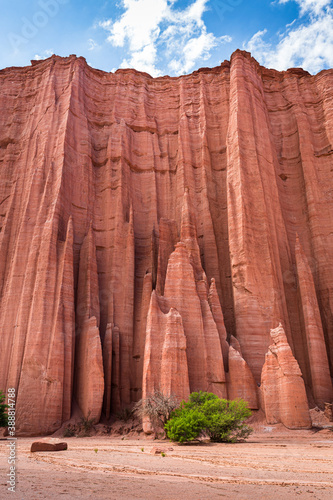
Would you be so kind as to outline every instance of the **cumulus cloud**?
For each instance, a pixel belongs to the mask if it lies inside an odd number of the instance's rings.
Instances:
[[[46,59],[52,56],[54,53],[52,49],[47,49],[49,50],[44,50],[42,53],[42,55],[38,54],[35,54],[34,59],[35,60],[41,60]]]
[[[208,7],[209,0],[193,0],[190,5],[182,9],[176,7],[176,0],[122,0],[121,5],[124,10],[123,14],[116,20],[109,19],[98,24],[108,32],[107,41],[116,47],[124,47],[128,55],[121,63],[121,67],[132,67],[149,73],[153,76],[159,76],[168,68],[175,74],[187,73],[192,70],[198,61],[209,59],[212,49],[221,43],[231,41],[230,37],[215,37],[213,33],[208,33],[203,16]]]
[[[279,0],[280,5],[281,4],[285,4],[291,1],[294,1],[299,5],[300,9],[300,14],[303,15],[307,13],[311,13],[317,15],[319,15],[323,10],[323,9],[331,4],[331,0]]]
[[[156,68],[155,65],[157,54],[157,50],[154,43],[146,44],[141,50],[133,51],[132,50],[130,59],[124,59],[119,67],[124,68],[134,68],[148,73],[156,77],[162,75],[161,71]]]
[[[300,10],[300,16],[297,21],[286,26],[286,30],[280,35],[280,39],[276,45],[267,40],[268,34],[266,29],[257,32],[248,42],[244,44],[244,48],[250,51],[254,57],[256,57],[261,64],[280,70],[284,70],[290,67],[300,66],[311,73],[316,73],[326,67],[333,67],[333,10],[330,6],[331,2],[327,0],[295,0],[299,4]],[[279,3],[285,3],[293,0],[279,0]]]
[[[197,60],[208,60],[210,57],[210,52],[212,48],[216,47],[219,42],[223,42],[227,43],[231,41],[231,37],[227,36],[216,38],[212,33],[208,33],[204,29],[199,37],[194,38],[190,38],[184,46],[181,55],[171,60],[168,66],[175,74],[184,73],[188,73],[195,65]]]

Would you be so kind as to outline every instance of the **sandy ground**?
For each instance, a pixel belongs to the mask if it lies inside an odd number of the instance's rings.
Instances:
[[[8,449],[5,441],[0,441],[0,497],[24,500],[47,499],[79,499],[144,500],[150,499],[163,500],[205,500],[225,498],[236,499],[304,499],[333,500],[333,432],[328,430],[316,431],[288,431],[277,434],[270,427],[263,432],[254,433],[246,444],[207,444],[184,446],[171,444],[167,441],[152,441],[143,437],[135,439],[103,436],[64,439],[68,444],[68,451],[52,453],[30,453],[30,445],[37,438],[19,438],[17,442],[17,482],[16,493],[8,492],[6,482]],[[151,455],[150,450],[156,447],[174,449],[166,451],[166,457]]]

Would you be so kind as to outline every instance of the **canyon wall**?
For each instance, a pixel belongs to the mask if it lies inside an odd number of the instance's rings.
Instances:
[[[282,72],[263,68],[246,52],[236,51],[229,60],[212,69],[204,68],[188,76],[155,78],[129,69],[107,74],[89,67],[83,58],[54,56],[25,68],[7,68],[0,73],[0,389],[14,387],[17,392],[17,430],[20,435],[51,433],[70,417],[74,399],[83,413],[96,419],[115,413],[156,389],[184,398],[193,390],[210,390],[223,397],[244,397],[253,409],[267,406],[267,419],[295,427],[309,427],[306,405],[320,407],[332,401],[333,333],[333,69],[313,76],[298,68]],[[302,416],[290,408],[294,390],[298,395]]]

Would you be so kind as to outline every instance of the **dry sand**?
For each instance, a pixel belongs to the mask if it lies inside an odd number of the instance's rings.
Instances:
[[[246,444],[206,444],[186,446],[178,446],[165,441],[153,441],[143,437],[122,439],[118,437],[98,436],[83,438],[66,438],[69,450],[55,453],[30,453],[30,445],[37,438],[19,438],[17,447],[18,463],[18,479],[16,493],[7,493],[6,476],[8,471],[6,442],[0,440],[0,468],[1,472],[0,497],[24,500],[45,499],[79,499],[144,500],[150,499],[163,500],[203,500],[224,498],[237,499],[304,499],[333,500],[333,433],[329,430],[315,431],[277,431],[268,425],[263,431],[254,433]],[[173,451],[167,451],[165,457],[151,455],[150,450],[155,446],[166,448],[172,446]]]

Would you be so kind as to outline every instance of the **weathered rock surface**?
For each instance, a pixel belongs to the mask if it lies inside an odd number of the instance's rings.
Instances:
[[[298,364],[292,353],[283,328],[281,324],[270,332],[273,343],[269,348],[262,372],[262,382],[261,387],[263,396],[266,419],[269,424],[280,423],[291,429],[311,428],[311,423],[304,381]]]
[[[47,452],[62,451],[67,450],[68,446],[66,442],[57,442],[59,441],[55,439],[51,439],[49,440],[37,441],[33,443],[32,443],[30,451],[33,452]]]
[[[241,398],[248,402],[249,409],[258,409],[257,386],[251,371],[245,360],[244,360],[239,352],[230,345],[229,351],[228,364],[229,370],[227,379],[228,383],[228,399],[236,399]]]
[[[76,399],[82,412],[84,417],[88,419],[93,419],[94,422],[98,422],[101,415],[103,401],[104,387],[103,359],[99,331],[96,318],[92,317],[85,321],[80,332],[79,341],[77,344],[75,364],[76,362],[76,371],[75,386]]]
[[[100,307],[98,287],[98,279],[94,233],[90,224],[89,230],[81,248],[80,254],[76,316],[75,374],[74,387],[77,402],[85,418],[98,422],[101,415],[103,401],[104,387],[103,355],[99,329],[100,313]],[[110,349],[109,354],[104,353],[105,363],[110,364]],[[109,376],[106,365],[106,390],[108,390],[109,382]],[[109,333],[107,330],[105,347],[107,347]]]
[[[54,56],[25,68],[8,68],[0,72],[0,389],[17,388],[17,434],[53,433],[69,418],[74,398],[85,414],[93,404],[98,420],[103,404],[107,415],[130,405],[147,391],[161,386],[187,394],[185,356],[187,363],[189,390],[211,390],[219,394],[254,394],[252,377],[259,384],[266,354],[271,343],[270,332],[281,320],[291,351],[287,358],[293,372],[296,360],[310,396],[320,406],[332,402],[333,324],[333,195],[332,175],[333,127],[333,70],[326,70],[314,76],[299,70],[279,72],[261,67],[247,52],[235,51],[230,62],[178,78],[156,78],[130,69],[107,73],[90,68],[83,58]],[[270,354],[266,366],[266,378],[281,371],[280,355]],[[278,395],[284,394],[279,411],[288,414],[287,406],[292,404],[282,376]],[[171,376],[173,360],[179,368],[180,379]],[[158,378],[163,355],[167,376]],[[170,309],[178,320],[166,326]],[[295,248],[296,233],[303,246]],[[291,410],[288,422],[297,425]],[[298,396],[303,402],[303,388]]]
[[[303,318],[303,322],[305,331],[308,350],[311,379],[311,385],[313,389],[313,396],[317,404],[324,410],[325,402],[332,401],[333,394],[327,352],[322,324],[313,277],[313,276],[297,234],[296,245],[296,257],[298,280]]]
[[[319,407],[315,407],[310,410],[310,416],[312,424],[312,426],[318,429],[318,428],[327,429],[332,429],[332,419],[328,418],[328,417],[325,412],[321,411]]]
[[[107,419],[109,418],[111,409],[111,404],[112,370],[112,325],[108,323],[106,330],[103,343],[103,363],[104,371],[105,387],[104,396],[103,409]]]
[[[179,400],[187,400],[190,394],[187,359],[186,354],[186,339],[183,328],[181,316],[175,309],[171,308],[167,316],[165,337],[162,349],[161,372],[161,379],[160,388],[163,393],[169,395],[176,394]]]

